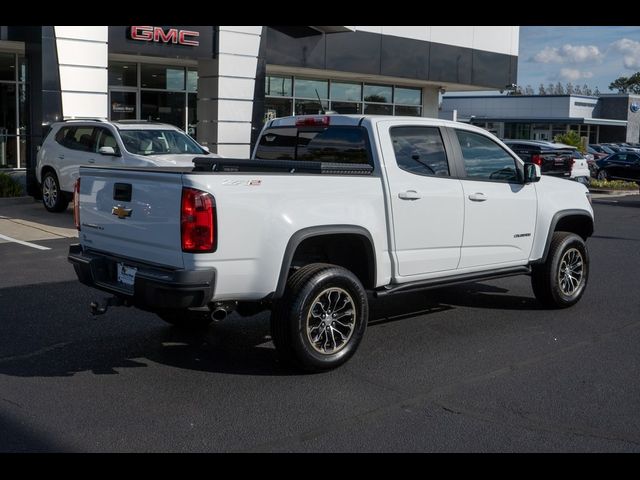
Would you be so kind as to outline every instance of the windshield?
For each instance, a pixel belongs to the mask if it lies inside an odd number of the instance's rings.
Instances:
[[[601,146],[602,150],[606,153],[611,154],[615,153],[615,151],[609,147],[605,146]]]
[[[205,152],[194,140],[183,132],[175,130],[139,130],[120,130],[120,134],[125,147],[130,153],[144,155],[181,154],[204,154]]]

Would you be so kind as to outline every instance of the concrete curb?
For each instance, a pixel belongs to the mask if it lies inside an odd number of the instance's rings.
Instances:
[[[594,188],[589,188],[589,192],[594,194],[609,195],[623,196],[634,195],[638,195],[640,191],[636,190],[631,190],[627,191],[623,190],[598,189]]]

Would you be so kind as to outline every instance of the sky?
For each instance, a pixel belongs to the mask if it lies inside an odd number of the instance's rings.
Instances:
[[[601,93],[615,93],[608,89],[609,83],[621,76],[629,76],[640,70],[640,27],[592,26],[520,26],[520,34],[517,84],[523,87],[531,85],[537,95],[539,85],[560,82],[564,85],[568,82],[581,85],[587,84],[593,91],[597,86]]]

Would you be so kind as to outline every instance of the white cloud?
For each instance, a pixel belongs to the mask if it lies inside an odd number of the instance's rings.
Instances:
[[[586,62],[599,61],[603,59],[604,55],[595,45],[580,45],[574,46],[570,44],[566,44],[559,48],[555,47],[546,47],[531,58],[532,61],[539,63],[582,63]]]
[[[569,82],[575,82],[582,79],[587,79],[593,77],[593,73],[589,71],[580,71],[579,69],[567,68],[561,68],[559,74],[554,78],[563,80]]]
[[[613,49],[623,55],[625,68],[630,69],[638,69],[640,66],[640,42],[625,38],[624,38],[617,41],[612,44]]]

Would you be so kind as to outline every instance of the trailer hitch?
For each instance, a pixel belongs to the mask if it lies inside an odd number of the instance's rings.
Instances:
[[[90,311],[93,316],[101,315],[106,313],[109,307],[114,306],[130,306],[130,303],[126,300],[120,297],[116,296],[105,298],[102,306],[98,301],[94,301],[90,303]]]

